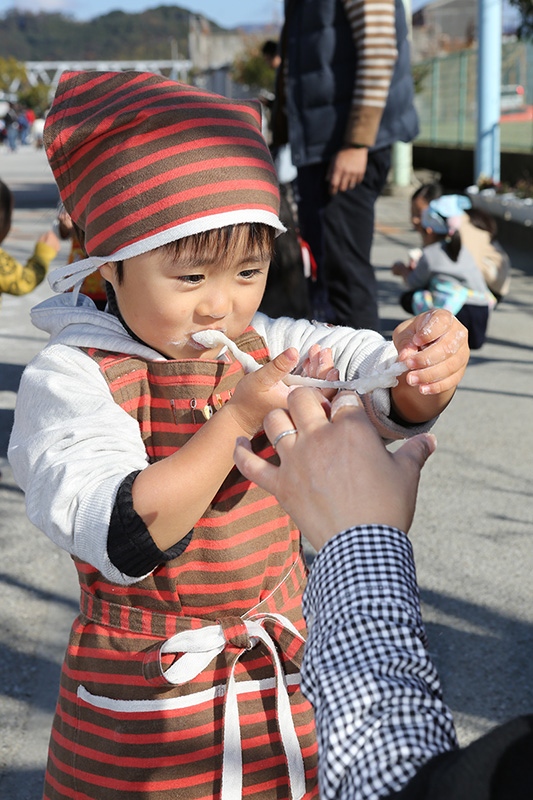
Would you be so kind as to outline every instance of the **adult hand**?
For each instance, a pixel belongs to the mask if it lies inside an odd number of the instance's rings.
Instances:
[[[392,526],[407,532],[412,522],[421,468],[436,446],[436,439],[430,434],[421,434],[407,441],[394,454],[388,451],[367,416],[356,393],[341,392],[330,405],[316,389],[298,388],[288,395],[288,411],[278,408],[267,415],[263,425],[272,443],[280,433],[294,428],[298,431],[279,440],[277,450],[281,465],[275,466],[253,453],[247,439],[238,439],[233,457],[238,468],[246,477],[274,495],[314,547],[318,550],[337,532],[356,525],[377,524]]]
[[[327,177],[329,184],[330,193],[333,195],[340,191],[345,191],[354,187],[363,181],[367,166],[368,156],[368,152],[367,148],[355,148],[351,147],[340,150],[332,159],[329,166]]]

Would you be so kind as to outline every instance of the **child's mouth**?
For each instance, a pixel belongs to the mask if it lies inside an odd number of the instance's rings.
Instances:
[[[217,346],[220,342],[213,343],[208,340],[204,341],[199,341],[195,338],[197,334],[201,334],[205,331],[196,331],[190,335],[188,339],[188,344],[195,349],[202,350],[210,350]],[[219,329],[215,330],[223,336],[225,335],[225,331]],[[209,329],[210,332],[216,329],[213,329]]]

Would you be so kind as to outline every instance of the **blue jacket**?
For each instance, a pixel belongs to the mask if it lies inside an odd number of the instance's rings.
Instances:
[[[282,39],[284,58],[283,76],[285,113],[287,117],[293,164],[300,166],[327,161],[343,146],[351,105],[357,65],[357,54],[348,20],[341,0],[286,0],[286,19]],[[418,133],[418,120],[414,105],[414,95],[406,20],[402,0],[395,0],[398,55],[386,104],[373,150],[388,146],[397,141],[410,142]]]

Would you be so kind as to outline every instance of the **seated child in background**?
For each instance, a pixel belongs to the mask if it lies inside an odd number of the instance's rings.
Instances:
[[[306,631],[300,605],[306,572],[299,532],[272,495],[245,479],[233,464],[236,437],[251,439],[253,450],[271,460],[277,457],[261,427],[267,411],[285,406],[288,390],[282,379],[299,364],[309,376],[365,377],[399,356],[408,366],[397,386],[363,395],[363,403],[381,436],[395,440],[426,429],[451,400],[469,357],[465,328],[449,313],[438,309],[399,324],[390,343],[375,333],[259,314],[275,237],[281,230],[276,172],[262,132],[258,105],[231,100],[145,72],[63,72],[47,121],[44,144],[63,202],[78,231],[88,258],[57,269],[51,277],[52,288],[63,293],[34,308],[33,323],[51,333],[50,341],[23,372],[8,455],[17,481],[24,488],[28,515],[55,543],[73,555],[81,587],[81,615],[75,620],[65,658],[45,780],[47,800],[145,800],[172,796],[185,800],[316,798],[316,744],[312,709],[299,690],[299,670]],[[248,375],[225,347],[202,348],[192,335],[215,327],[264,366]],[[106,312],[75,290],[96,268],[111,285]]]
[[[35,245],[33,253],[24,266],[0,247],[0,294],[23,295],[31,292],[42,282],[47,273],[50,262],[54,259],[60,249],[60,241],[51,229],[40,236]],[[14,201],[13,194],[9,188],[4,182],[0,180],[0,244],[7,237],[11,228]]]
[[[74,262],[86,259],[87,255],[84,250],[80,242],[71,218],[69,214],[61,204],[58,214],[57,221],[60,238],[64,240],[70,239],[71,247],[67,263],[70,264]],[[84,278],[79,291],[83,294],[91,299],[99,310],[104,310],[107,303],[106,282],[99,270],[95,270],[93,273]]]
[[[497,223],[493,216],[479,209],[466,206],[459,220],[459,230],[461,237],[462,245],[470,252],[483,275],[486,283],[499,303],[509,292],[511,267],[509,256],[497,240]],[[422,213],[432,200],[440,198],[443,194],[442,186],[437,183],[421,185],[413,194],[411,200],[411,218],[414,228],[421,232],[421,219]]]
[[[402,277],[410,289],[401,296],[401,305],[407,312],[415,314],[434,308],[444,308],[456,316],[467,328],[470,349],[480,349],[485,339],[490,309],[496,303],[470,252],[462,246],[461,238],[458,228],[459,220],[468,198],[457,195],[446,195],[431,201],[422,213],[421,221],[423,248],[418,260],[413,259],[407,264],[396,262],[392,267],[393,273]]]

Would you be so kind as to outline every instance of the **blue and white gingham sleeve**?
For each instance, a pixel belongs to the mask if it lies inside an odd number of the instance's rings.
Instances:
[[[319,784],[321,800],[377,800],[403,788],[424,763],[437,754],[458,747],[451,712],[443,702],[439,678],[427,651],[411,544],[405,534],[396,529],[379,526],[364,526],[340,532],[324,546],[315,559],[304,597],[304,613],[310,629],[302,667],[302,690],[314,707],[319,748]]]

